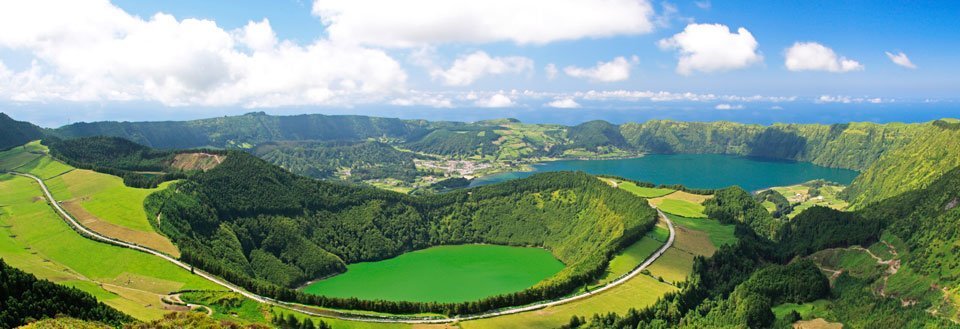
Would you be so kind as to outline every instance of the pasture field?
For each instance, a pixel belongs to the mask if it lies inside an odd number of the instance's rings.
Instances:
[[[641,308],[653,304],[666,293],[676,291],[677,288],[645,275],[637,275],[617,287],[588,298],[535,311],[521,313],[486,319],[473,320],[460,323],[461,327],[466,329],[525,328],[555,328],[568,323],[572,316],[592,316],[593,314],[614,312],[622,314],[632,308]]]
[[[5,151],[0,151],[0,170],[12,170],[24,165],[42,156],[46,149],[46,147],[40,144],[38,140],[27,144],[9,149]]]
[[[130,249],[109,245],[84,238],[70,228],[54,211],[41,195],[41,189],[32,179],[9,175],[0,175],[0,252],[0,256],[10,265],[34,274],[41,278],[73,286],[92,294],[105,303],[139,319],[146,320],[159,318],[165,311],[159,297],[175,290],[187,289],[208,290],[221,290],[221,287],[157,257]]]
[[[618,184],[619,187],[638,196],[646,198],[652,198],[661,197],[675,192],[675,190],[664,188],[654,188],[637,186],[634,182],[624,181]]]
[[[692,230],[702,231],[707,234],[710,241],[717,249],[724,245],[736,243],[737,239],[734,234],[735,225],[725,225],[716,220],[703,218],[689,218],[681,216],[670,216],[671,220],[676,224]]]
[[[17,168],[17,171],[30,173],[44,180],[46,180],[66,173],[74,169],[74,168],[61,162],[55,160],[48,156],[42,156],[32,161]]]
[[[596,287],[612,281],[633,270],[644,261],[666,242],[666,237],[669,236],[669,231],[664,227],[657,225],[653,231],[616,255],[610,261],[606,273],[592,287]],[[661,235],[665,237],[661,239],[656,239]]]
[[[661,197],[648,199],[650,205],[658,208],[667,213],[690,218],[702,218],[706,217],[702,203],[712,196],[694,194],[682,191],[677,191]]]
[[[346,273],[316,282],[304,288],[304,292],[335,297],[356,297],[361,299],[430,302],[459,302],[476,300],[495,295],[519,291],[530,287],[562,270],[565,266],[544,249],[490,245],[458,245],[454,246],[439,246],[403,254],[394,258],[380,261],[350,264]]]
[[[173,182],[166,182],[154,189],[132,188],[124,185],[121,178],[88,170],[76,169],[45,182],[53,195],[81,224],[104,235],[145,246],[179,257],[179,251],[171,241],[157,232],[144,210],[143,203],[146,197],[150,194],[168,187]]]
[[[655,206],[666,213],[685,217],[700,218],[707,217],[704,213],[704,206],[687,201],[667,198],[662,198]],[[651,204],[653,204],[652,199],[651,200]]]

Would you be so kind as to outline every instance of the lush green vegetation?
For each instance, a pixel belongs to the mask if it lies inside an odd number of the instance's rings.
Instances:
[[[755,198],[760,202],[771,202],[775,207],[771,213],[774,218],[781,218],[793,212],[793,205],[780,193],[771,189],[769,190],[765,190],[755,195]]]
[[[134,319],[100,302],[92,295],[73,288],[61,286],[46,280],[39,280],[33,275],[8,266],[4,261],[0,258],[0,327],[11,328],[26,324],[38,319],[49,318],[62,315],[84,320],[94,320],[117,326]]]
[[[559,272],[565,266],[543,249],[485,245],[458,245],[433,247],[403,254],[397,257],[381,261],[350,264],[346,273],[318,281],[304,288],[304,292],[333,297],[379,300],[429,302],[460,302],[476,300],[495,295],[521,291]]]
[[[74,167],[93,170],[99,172],[121,177],[127,186],[143,188],[155,188],[162,182],[185,177],[183,173],[171,167],[176,153],[169,151],[159,151],[116,137],[91,137],[65,140],[57,138],[44,139],[43,144],[49,147],[49,152],[53,157]]]
[[[882,226],[882,221],[864,219],[855,213],[843,212],[829,208],[817,206],[809,209],[800,214],[781,228],[777,235],[779,239],[779,250],[784,260],[797,256],[805,256],[822,249],[853,245],[863,245],[868,246],[879,238]]]
[[[253,150],[254,154],[273,164],[277,165],[295,173],[311,177],[325,179],[342,179],[355,182],[376,179],[392,178],[408,182],[414,181],[419,174],[413,160],[417,157],[414,153],[400,151],[385,143],[370,141],[368,142],[271,142],[259,145]]]
[[[478,127],[475,129],[453,130],[445,129],[440,129],[432,131],[421,139],[405,145],[405,147],[418,152],[448,156],[459,158],[475,156],[485,156],[497,154],[497,146],[493,143],[501,137],[491,129],[484,129],[484,127]]]
[[[143,145],[163,149],[173,148],[178,149],[203,147],[232,148],[249,148],[265,142],[291,140],[309,140],[322,141],[378,139],[413,139],[426,133],[425,126],[427,122],[360,116],[330,116],[317,114],[288,116],[272,116],[259,112],[242,115],[189,121],[143,122],[109,122],[77,123],[56,129],[52,133],[65,138],[100,136],[110,136],[121,137]]]
[[[11,118],[4,113],[0,113],[0,151],[23,145],[31,141],[41,139],[44,135],[42,130],[38,127],[30,123],[26,122],[17,121]]]
[[[655,221],[655,212],[628,193],[611,187],[591,176],[580,173],[549,173],[507,183],[417,198],[370,188],[362,188],[312,180],[297,176],[243,153],[231,153],[221,165],[209,171],[195,174],[175,188],[154,194],[146,201],[150,214],[162,213],[161,229],[177,243],[185,260],[263,294],[317,305],[392,312],[470,313],[562,295],[594,280],[602,274],[610,257],[618,250],[634,242],[651,229]],[[483,243],[545,247],[568,266],[554,276],[525,291],[491,297],[479,302],[455,304],[436,304],[360,301],[296,294],[287,288],[312,279],[342,272],[347,263],[379,260],[435,245]]]
[[[734,233],[735,225],[724,224],[717,220],[702,218],[690,218],[679,216],[669,216],[674,223],[690,229],[705,232],[713,245],[718,248],[726,245],[730,245],[736,243],[737,239]]]
[[[99,300],[140,320],[158,319],[164,312],[159,296],[183,289],[215,290],[220,287],[179,267],[154,256],[130,249],[113,246],[84,238],[71,229],[44,200],[39,186],[29,178],[0,174],[0,255],[6,263],[42,278],[82,290],[93,295]]]
[[[845,191],[842,196],[850,201],[853,208],[866,208],[872,203],[927,186],[935,181],[949,171],[960,166],[960,129],[943,121],[936,121],[932,124],[926,124],[918,126],[919,133],[915,133],[911,141],[898,148],[894,148],[882,154],[877,161],[863,171]]]
[[[718,220],[724,224],[742,223],[758,234],[772,240],[776,235],[777,230],[780,228],[781,222],[773,218],[771,214],[747,192],[738,187],[732,187],[726,189],[720,190],[715,193],[714,197],[705,202],[705,213],[709,218]]]

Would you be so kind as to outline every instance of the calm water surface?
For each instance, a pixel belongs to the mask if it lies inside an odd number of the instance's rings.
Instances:
[[[769,187],[791,185],[815,179],[823,179],[847,185],[858,175],[858,171],[824,167],[808,163],[711,154],[678,154],[676,155],[647,155],[639,158],[607,160],[569,160],[549,162],[535,165],[533,172],[511,172],[481,177],[470,183],[472,187],[526,177],[539,172],[560,171],[583,171],[588,173],[613,175],[658,184],[680,184],[694,188],[720,188],[737,185],[749,191],[753,191]]]

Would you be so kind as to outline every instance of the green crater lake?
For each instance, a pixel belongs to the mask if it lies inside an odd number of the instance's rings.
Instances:
[[[602,174],[619,176],[634,180],[659,184],[680,184],[693,188],[720,188],[737,185],[749,192],[771,187],[792,185],[816,179],[823,179],[847,185],[858,175],[857,171],[819,166],[811,163],[764,159],[726,155],[710,154],[678,154],[674,155],[652,154],[637,158],[604,160],[568,160],[547,162],[535,165],[533,172],[510,172],[481,177],[471,182],[471,187],[495,183],[529,176],[538,172],[561,171],[581,171],[593,174]]]
[[[303,292],[333,297],[353,297],[370,300],[413,301],[420,302],[458,302],[478,300],[486,297],[523,290],[557,273],[564,268],[564,264],[557,260],[546,249],[474,244],[466,245],[438,246],[406,253],[388,260],[350,264],[346,273],[312,283],[304,288]]]

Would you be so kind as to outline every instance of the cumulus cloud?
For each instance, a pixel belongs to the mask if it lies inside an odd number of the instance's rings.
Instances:
[[[562,99],[558,99],[545,104],[546,107],[561,108],[567,109],[574,108],[579,108],[581,105],[571,98],[566,98]]]
[[[522,44],[543,44],[555,41],[642,34],[653,30],[654,9],[648,0],[600,0],[592,1],[570,0],[497,0],[481,1],[459,0],[315,0],[311,11],[322,20],[331,39],[338,41],[389,47],[411,47],[429,44],[460,42],[479,43],[506,41]]]
[[[815,42],[798,42],[786,50],[785,66],[791,71],[818,71],[835,72],[839,73],[863,70],[864,66],[858,62],[836,54],[832,49]]]
[[[677,50],[680,56],[676,71],[683,75],[690,75],[696,71],[705,72],[724,71],[743,68],[762,62],[763,56],[757,52],[758,42],[748,30],[742,27],[738,29],[736,33],[732,33],[727,26],[720,24],[689,24],[683,31],[669,38],[660,40],[657,44],[664,50]]]
[[[898,65],[906,68],[915,69],[917,68],[908,57],[905,53],[899,52],[896,54],[889,52],[884,52],[892,62]]]
[[[555,78],[559,72],[559,71],[555,64],[551,63],[549,63],[544,68],[547,79],[551,80]]]
[[[520,73],[532,70],[533,66],[533,60],[525,57],[516,56],[504,57],[491,57],[486,52],[478,51],[473,53],[459,57],[452,65],[449,69],[444,70],[440,69],[435,69],[431,71],[431,76],[436,79],[440,79],[444,84],[454,86],[466,86],[485,76],[512,73]]]
[[[635,55],[629,60],[621,56],[614,59],[608,62],[598,62],[596,66],[589,68],[582,68],[574,66],[569,66],[564,68],[564,72],[569,76],[577,78],[581,78],[596,82],[614,82],[623,81],[629,79],[631,70],[634,64],[638,63],[638,59]]]
[[[255,107],[309,104],[339,104],[352,99],[374,99],[403,90],[407,75],[399,64],[382,50],[338,43],[322,39],[303,45],[277,39],[268,21],[252,22],[240,29],[228,31],[209,20],[181,19],[162,13],[145,19],[129,14],[106,1],[90,0],[61,1],[38,0],[34,1],[8,1],[0,3],[0,47],[29,54],[33,61],[30,68],[15,72],[8,70],[0,84],[0,97],[24,101],[65,100],[77,101],[130,100],[156,101],[166,105],[237,105]]]
[[[517,105],[511,98],[507,96],[502,93],[496,93],[489,97],[477,99],[474,103],[474,105],[481,107],[493,108],[510,107]]]

